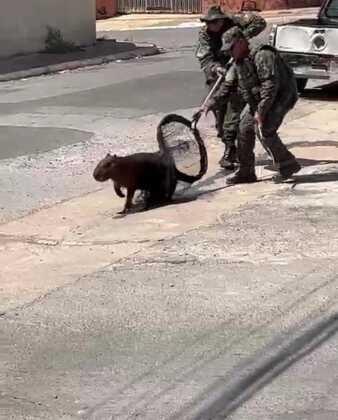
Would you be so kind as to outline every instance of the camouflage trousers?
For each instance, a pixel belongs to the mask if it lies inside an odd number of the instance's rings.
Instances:
[[[223,125],[223,131],[222,140],[224,144],[232,145],[235,144],[238,134],[240,122],[241,114],[245,106],[245,102],[239,94],[236,92],[231,94],[227,103],[224,110],[225,115]]]
[[[218,109],[213,112],[215,119],[216,126],[217,136],[221,138],[223,143],[229,145],[229,146],[234,145],[237,138],[241,114],[245,105],[245,103],[241,96],[237,93],[233,93],[229,98],[226,105],[222,108]],[[209,85],[209,91],[212,87],[212,85]]]
[[[246,171],[250,172],[254,170],[255,161],[254,150],[256,133],[264,149],[265,149],[273,160],[276,169],[279,170],[295,162],[295,157],[286,147],[282,142],[277,132],[278,129],[282,123],[285,116],[292,107],[278,105],[273,107],[266,118],[261,129],[261,133],[258,134],[253,113],[248,104],[243,111],[239,127],[238,144],[238,156],[240,164],[240,168]]]

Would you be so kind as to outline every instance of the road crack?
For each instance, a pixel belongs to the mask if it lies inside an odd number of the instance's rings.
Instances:
[[[151,239],[129,240],[95,241],[74,241],[68,240],[47,238],[31,236],[27,236],[0,234],[0,243],[3,242],[26,243],[24,244],[38,245],[46,247],[52,247],[61,246],[74,247],[97,246],[110,246],[128,244],[133,244],[156,243],[161,242],[165,239]]]

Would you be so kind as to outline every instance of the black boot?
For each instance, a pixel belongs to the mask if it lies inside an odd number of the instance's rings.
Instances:
[[[230,144],[230,145],[226,143],[225,147],[225,151],[223,156],[219,162],[220,166],[225,169],[230,170],[234,170],[235,166],[235,164],[238,160],[237,159],[237,149],[235,145],[234,144]]]
[[[226,178],[226,182],[228,185],[232,185],[244,183],[252,183],[257,182],[257,178],[254,169],[245,170],[241,168],[232,175]]]
[[[294,174],[300,171],[301,167],[299,163],[295,160],[293,162],[287,165],[280,167],[279,174],[273,176],[273,180],[275,183],[279,183],[284,181],[291,177]]]

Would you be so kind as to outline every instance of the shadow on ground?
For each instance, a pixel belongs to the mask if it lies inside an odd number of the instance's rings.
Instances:
[[[256,354],[253,358],[249,359],[241,366],[235,368],[231,374],[226,377],[232,378],[227,382],[220,380],[216,383],[207,391],[206,395],[216,391],[219,387],[223,387],[224,391],[205,408],[194,417],[194,420],[217,419],[224,419],[249,400],[258,392],[269,384],[293,365],[320,347],[338,332],[338,314],[336,313],[331,316],[314,321],[309,319],[307,324],[299,333],[299,329],[288,332],[281,341],[280,337]],[[171,420],[177,420],[184,417],[184,412],[174,415]],[[200,396],[199,400],[190,405],[190,408],[199,403],[204,397]]]
[[[318,140],[316,141],[296,141],[289,144],[288,143],[288,148],[290,149],[300,147],[307,147],[311,148],[316,147],[331,147],[338,148],[338,139],[337,141],[329,140]]]
[[[203,196],[215,193],[224,189],[231,188],[231,185],[227,185],[225,181],[227,176],[234,172],[220,169],[217,173],[200,181],[197,185],[182,184],[173,197],[172,201],[152,207],[146,210],[144,207],[144,201],[139,199],[137,203],[133,207],[128,214],[137,213],[152,210],[161,207],[183,204],[194,201]],[[283,183],[296,185],[303,183],[312,183],[331,182],[338,181],[338,170],[330,172],[299,175],[295,175]],[[325,159],[321,160],[309,159],[300,159],[297,160],[303,168],[307,167],[334,164],[338,164],[338,160],[329,160]],[[257,165],[264,166],[264,169],[274,172],[277,172],[270,159],[257,159]],[[338,147],[338,142],[321,142],[316,142],[321,146],[325,145],[332,146],[333,143]],[[272,176],[268,175],[256,181],[261,182],[272,181]],[[215,186],[215,181],[224,178],[224,185],[219,186]],[[116,218],[124,217],[126,215],[117,215]],[[298,142],[296,146],[307,142]]]
[[[298,184],[311,183],[332,182],[338,181],[338,171],[334,172],[317,174],[299,175],[294,176],[292,180],[288,181],[287,182],[287,183]]]
[[[303,99],[319,101],[337,101],[338,99],[338,82],[334,82],[329,84],[323,85],[319,88],[315,88],[307,89],[303,92],[301,96]]]

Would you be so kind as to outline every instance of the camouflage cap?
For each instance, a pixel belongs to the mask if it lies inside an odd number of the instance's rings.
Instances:
[[[222,50],[225,51],[230,51],[233,45],[237,40],[241,39],[245,39],[245,37],[242,31],[238,26],[234,26],[225,32],[222,38]]]
[[[226,19],[227,17],[227,15],[223,13],[220,6],[211,6],[208,10],[206,15],[202,16],[200,19],[201,22],[207,22],[205,23],[216,21],[214,20]]]

